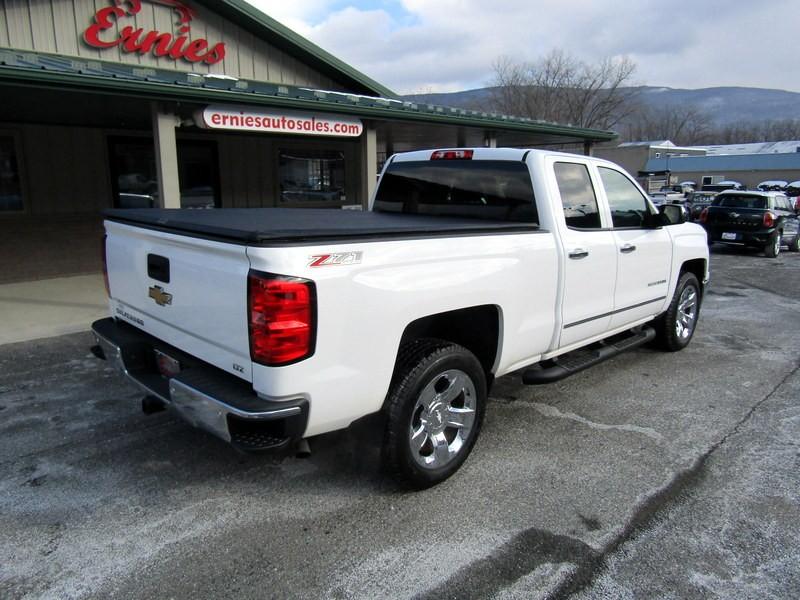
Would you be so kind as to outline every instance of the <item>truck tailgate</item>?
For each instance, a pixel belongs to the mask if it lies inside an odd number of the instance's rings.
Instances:
[[[109,276],[112,315],[131,324],[181,350],[248,381],[252,380],[247,319],[247,284],[250,265],[244,245],[230,244],[135,227],[106,220],[106,253]]]

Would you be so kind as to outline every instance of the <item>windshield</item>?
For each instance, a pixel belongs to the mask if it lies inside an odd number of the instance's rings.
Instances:
[[[741,195],[728,195],[719,197],[715,200],[714,205],[728,208],[751,209],[763,209],[767,208],[767,200],[764,196]]]
[[[390,165],[382,178],[378,188],[373,210],[380,212],[399,212],[410,214],[468,217],[494,220],[539,223],[530,175],[526,163],[514,161],[452,160],[431,161],[397,162]]]

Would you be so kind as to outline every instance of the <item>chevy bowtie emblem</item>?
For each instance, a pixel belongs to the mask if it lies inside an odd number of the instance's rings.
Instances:
[[[149,289],[149,297],[155,301],[158,305],[162,306],[171,305],[173,297],[172,294],[167,293],[164,289],[159,286],[154,286]]]

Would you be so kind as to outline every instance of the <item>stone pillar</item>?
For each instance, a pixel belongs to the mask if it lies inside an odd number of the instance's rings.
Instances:
[[[166,113],[158,103],[153,103],[151,108],[152,114],[153,132],[159,191],[159,203],[161,208],[181,208],[181,203],[178,164],[176,134],[176,128],[180,123],[180,119],[175,115]]]
[[[375,126],[370,123],[365,123],[364,131],[360,140],[360,152],[361,166],[360,173],[361,177],[360,194],[360,202],[365,211],[368,208],[370,200],[377,184],[377,132]]]

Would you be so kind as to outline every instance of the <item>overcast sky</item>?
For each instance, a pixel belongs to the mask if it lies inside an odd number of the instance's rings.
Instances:
[[[519,60],[532,60],[558,47],[586,60],[627,55],[637,63],[636,83],[681,88],[728,86],[762,87],[800,91],[800,0],[384,0],[249,0],[252,4],[346,62],[399,93],[461,90],[486,86],[492,78],[492,63],[498,56],[507,55]]]

